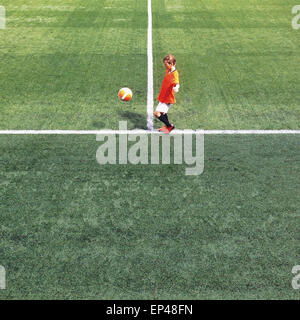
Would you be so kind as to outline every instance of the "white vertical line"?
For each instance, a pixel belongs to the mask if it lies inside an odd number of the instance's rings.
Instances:
[[[6,12],[5,7],[1,6],[0,7],[0,29],[5,29],[6,23]]]
[[[6,289],[6,273],[5,269],[1,264],[0,266],[0,289]]]
[[[153,130],[153,102],[154,104],[153,95],[153,62],[152,41],[152,17],[151,0],[148,0],[148,27],[147,46],[148,68],[148,78],[147,99],[147,129],[151,131]]]

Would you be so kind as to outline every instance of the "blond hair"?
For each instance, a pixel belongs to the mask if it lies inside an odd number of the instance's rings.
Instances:
[[[165,56],[163,60],[164,63],[166,61],[172,64],[174,66],[176,64],[176,60],[174,56],[170,54],[169,54]]]

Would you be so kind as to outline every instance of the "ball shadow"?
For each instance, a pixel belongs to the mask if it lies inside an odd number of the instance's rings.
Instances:
[[[142,129],[146,130],[147,128],[146,122],[147,120],[145,116],[134,112],[124,111],[123,111],[119,113],[122,118],[128,121],[129,121],[128,129]],[[131,126],[132,124],[132,128],[130,128]]]

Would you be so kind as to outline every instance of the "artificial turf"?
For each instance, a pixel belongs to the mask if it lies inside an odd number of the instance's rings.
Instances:
[[[292,267],[299,264],[299,233],[300,141],[298,135],[233,135],[205,136],[205,170],[200,176],[185,176],[186,165],[99,165],[96,160],[96,152],[99,145],[95,136],[0,135],[0,264],[6,268],[7,285],[5,290],[0,290],[0,299],[299,299],[299,292],[291,287]],[[128,121],[128,129],[146,128],[147,74],[147,1],[127,0],[2,0],[0,4],[6,8],[6,29],[0,29],[0,129],[118,129],[120,119]],[[169,53],[175,54],[181,82],[176,105],[171,108],[169,118],[180,129],[299,129],[299,74],[296,67],[299,63],[299,31],[291,28],[293,0],[243,0],[183,0],[152,0],[153,22],[154,94],[158,94],[164,73],[162,58]],[[116,93],[123,86],[131,87],[134,97],[129,103],[120,102]]]
[[[127,120],[129,129],[146,127],[147,76],[147,1],[113,0],[100,1],[60,0],[4,0],[0,3],[7,8],[6,29],[0,31],[0,112],[0,129],[118,129],[118,120]],[[181,81],[181,88],[177,98],[177,104],[170,110],[170,118],[179,128],[206,129],[299,129],[299,74],[296,67],[299,63],[299,31],[292,28],[291,23],[293,16],[290,9],[296,4],[291,0],[248,1],[244,0],[210,1],[178,0],[170,1],[152,0],[153,22],[154,96],[158,95],[164,73],[163,58],[168,52],[175,55]],[[135,95],[129,104],[118,101],[117,92],[123,86],[129,86]]]
[[[0,291],[1,299],[299,299],[299,292],[291,287],[292,266],[299,264],[299,179],[299,138],[293,135],[279,136],[205,136],[205,171],[199,176],[185,176],[185,165],[99,165],[96,160],[96,152],[100,144],[93,136],[40,136],[1,136],[0,155],[0,197],[0,262],[7,270],[7,289]]]

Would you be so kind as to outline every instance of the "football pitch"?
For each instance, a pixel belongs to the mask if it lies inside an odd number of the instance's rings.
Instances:
[[[299,299],[299,291],[292,287],[292,267],[300,264],[300,134],[231,134],[205,135],[204,172],[197,176],[185,176],[185,165],[165,164],[112,164],[100,165],[95,158],[100,144],[95,135],[55,134],[0,134],[0,265],[5,268],[5,289],[0,288],[0,299]],[[0,130],[88,130],[119,129],[119,121],[127,121],[128,129],[147,129],[148,43],[148,0],[0,0],[0,5],[6,8],[6,29],[0,29]],[[152,36],[154,109],[164,74],[163,57],[170,52],[176,56],[181,85],[176,104],[170,109],[169,117],[178,129],[231,130],[300,130],[300,75],[297,68],[300,64],[300,31],[291,27],[293,1],[287,0],[171,0],[152,0]],[[126,103],[119,100],[117,93],[122,86],[133,90],[133,99]],[[154,129],[161,125],[154,119]]]

